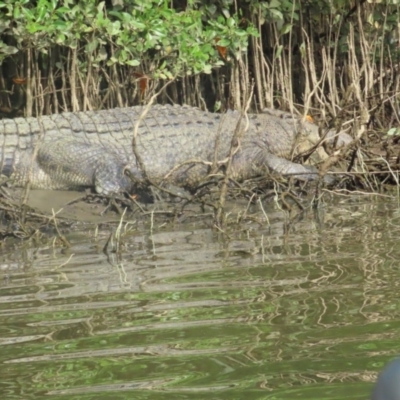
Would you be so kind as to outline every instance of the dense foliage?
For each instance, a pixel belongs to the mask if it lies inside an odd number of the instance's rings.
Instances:
[[[246,0],[179,0],[175,1],[157,0],[100,1],[88,0],[2,0],[0,4],[0,92],[0,103],[4,114],[17,114],[23,112],[27,115],[72,110],[120,106],[145,101],[167,82],[174,81],[161,94],[159,101],[183,102],[212,108],[243,107],[254,84],[253,108],[262,108],[274,104],[286,108],[304,104],[305,108],[315,107],[334,116],[345,107],[351,112],[365,102],[368,107],[377,107],[384,113],[396,106],[399,83],[397,77],[398,56],[398,6],[394,0],[382,1],[311,0],[303,1],[275,0],[266,1]]]
[[[246,50],[249,34],[257,34],[256,30],[250,27],[242,30],[238,25],[238,16],[219,17],[214,20],[204,21],[202,11],[189,7],[182,11],[171,8],[169,2],[164,0],[140,0],[124,2],[124,7],[106,7],[106,2],[62,0],[38,0],[35,5],[29,0],[0,2],[1,31],[15,39],[15,46],[8,46],[3,43],[0,49],[2,58],[28,48],[32,48],[46,55],[50,49],[56,45],[73,49],[79,49],[93,65],[97,66],[104,61],[107,66],[117,64],[138,67],[143,61],[156,63],[153,72],[155,77],[170,77],[182,74],[203,72],[210,73],[212,67],[224,64],[218,56],[216,42],[222,37],[220,46],[230,47],[236,51]]]

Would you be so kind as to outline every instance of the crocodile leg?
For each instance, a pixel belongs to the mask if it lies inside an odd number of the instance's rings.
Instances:
[[[96,192],[107,195],[113,193],[131,189],[132,184],[129,178],[125,174],[125,168],[132,169],[124,158],[108,150],[103,146],[77,142],[63,142],[61,147],[57,142],[44,144],[40,147],[36,158],[36,162],[42,174],[34,177],[34,182],[46,181],[44,187],[48,187],[50,182],[52,187],[60,189],[74,187],[78,189],[88,187],[94,187]]]
[[[251,146],[246,146],[234,156],[233,164],[234,178],[241,177],[245,179],[253,177],[257,175],[261,176],[270,173],[274,173],[293,177],[300,180],[314,180],[318,178],[318,169],[312,166],[295,163],[284,158],[275,155],[262,146],[254,146],[254,142]]]

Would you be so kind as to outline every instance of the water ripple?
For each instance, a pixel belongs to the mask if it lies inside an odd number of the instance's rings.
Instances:
[[[104,399],[203,399],[207,396],[217,399],[309,399],[366,398],[376,373],[388,359],[400,352],[400,306],[397,301],[400,281],[400,249],[398,245],[400,230],[400,209],[396,201],[354,198],[334,200],[316,213],[308,211],[294,224],[281,211],[269,210],[270,226],[253,223],[232,228],[226,235],[194,224],[143,231],[128,231],[123,238],[122,254],[100,252],[111,232],[100,229],[96,236],[77,231],[70,234],[71,250],[45,245],[33,249],[27,244],[4,247],[0,253],[0,363],[4,366],[0,380],[0,391],[6,399]]]

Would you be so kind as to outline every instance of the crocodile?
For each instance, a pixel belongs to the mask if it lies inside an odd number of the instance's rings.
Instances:
[[[303,165],[292,161],[294,157],[318,144],[320,139],[317,126],[287,113],[274,110],[266,110],[258,114],[243,115],[235,110],[224,114],[212,113],[188,106],[166,105],[154,105],[150,107],[138,106],[98,111],[70,112],[37,117],[6,119],[0,121],[0,172],[10,178],[11,185],[22,187],[29,182],[31,188],[48,189],[75,189],[92,188],[98,193],[108,195],[123,191],[134,192],[136,186],[150,181],[160,185],[167,181],[176,186],[193,190],[211,173],[218,175],[226,167],[233,136],[237,132],[237,149],[232,158],[230,174],[231,179],[243,180],[271,172],[286,175],[294,175],[300,179],[316,179],[319,171],[312,165]],[[348,135],[341,133],[336,144],[342,145],[352,140]],[[321,146],[318,150],[321,158],[327,157]],[[334,132],[329,132],[329,139],[333,141]]]

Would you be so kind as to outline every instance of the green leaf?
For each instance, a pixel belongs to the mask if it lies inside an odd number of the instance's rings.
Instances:
[[[124,63],[127,65],[132,66],[138,66],[140,65],[140,61],[135,59],[136,60],[128,60]]]
[[[72,49],[76,49],[77,47],[77,41],[73,39],[69,39],[71,40],[66,41],[66,45]]]
[[[39,7],[38,12],[36,19],[36,22],[40,22],[44,20],[48,14],[48,10],[43,6],[41,7]]]
[[[275,18],[274,19],[279,21],[284,20],[284,18],[282,12],[276,9],[271,9],[270,11],[271,15]]]
[[[215,4],[210,4],[212,5],[208,5],[207,8],[208,13],[212,15],[216,13],[217,9],[217,8]]]
[[[118,59],[116,57],[112,56],[107,62],[107,66],[111,66],[117,63],[118,61]]]
[[[14,9],[13,16],[15,19],[19,19],[21,15],[21,11],[19,7],[15,7]]]
[[[275,53],[275,57],[273,58],[277,59],[280,58],[283,48],[283,45],[279,45],[277,48],[276,52]]]
[[[387,136],[399,136],[400,134],[400,128],[396,127],[393,128],[392,128],[387,132]]]
[[[223,14],[227,19],[231,17],[229,10],[225,8],[224,8],[221,10]]]
[[[93,53],[97,48],[99,44],[99,41],[97,39],[93,39],[93,40],[86,44],[85,49],[88,53]]]
[[[203,70],[202,72],[207,74],[211,74],[212,70],[212,66],[210,64],[206,64],[203,66]]]
[[[70,27],[65,21],[59,20],[57,20],[53,22],[54,27],[59,31],[66,31],[65,34],[70,28]]]
[[[289,33],[292,29],[292,24],[284,24],[281,29],[280,31],[282,35]]]
[[[235,26],[236,26],[236,22],[234,18],[228,18],[227,21],[227,26],[231,28]]]
[[[107,32],[112,36],[119,34],[121,30],[121,25],[120,21],[115,21],[107,26]]]
[[[128,21],[130,22],[130,25],[139,30],[144,30],[146,27],[147,26],[143,23],[139,21],[135,20]]]
[[[99,49],[98,54],[96,58],[97,61],[103,61],[107,59],[108,57],[107,51],[106,50],[104,46],[101,46]]]
[[[281,8],[281,1],[279,0],[270,0],[269,4],[269,8]]]
[[[5,30],[9,28],[9,23],[8,21],[4,21],[0,19],[0,33],[4,32]]]
[[[28,8],[24,8],[22,11],[24,15],[24,17],[28,19],[29,20],[35,21],[36,18],[33,12],[29,9]]]
[[[226,47],[230,46],[231,42],[229,40],[225,39],[220,39],[216,44],[221,47]]]
[[[14,54],[18,52],[18,49],[16,47],[12,46],[3,46],[5,47],[1,47],[1,52],[6,54],[10,55]]]
[[[105,1],[101,1],[97,6],[98,13],[99,12],[103,12],[104,10]]]
[[[55,41],[56,43],[61,45],[65,43],[65,40],[66,38],[64,34],[61,33],[56,36]]]

